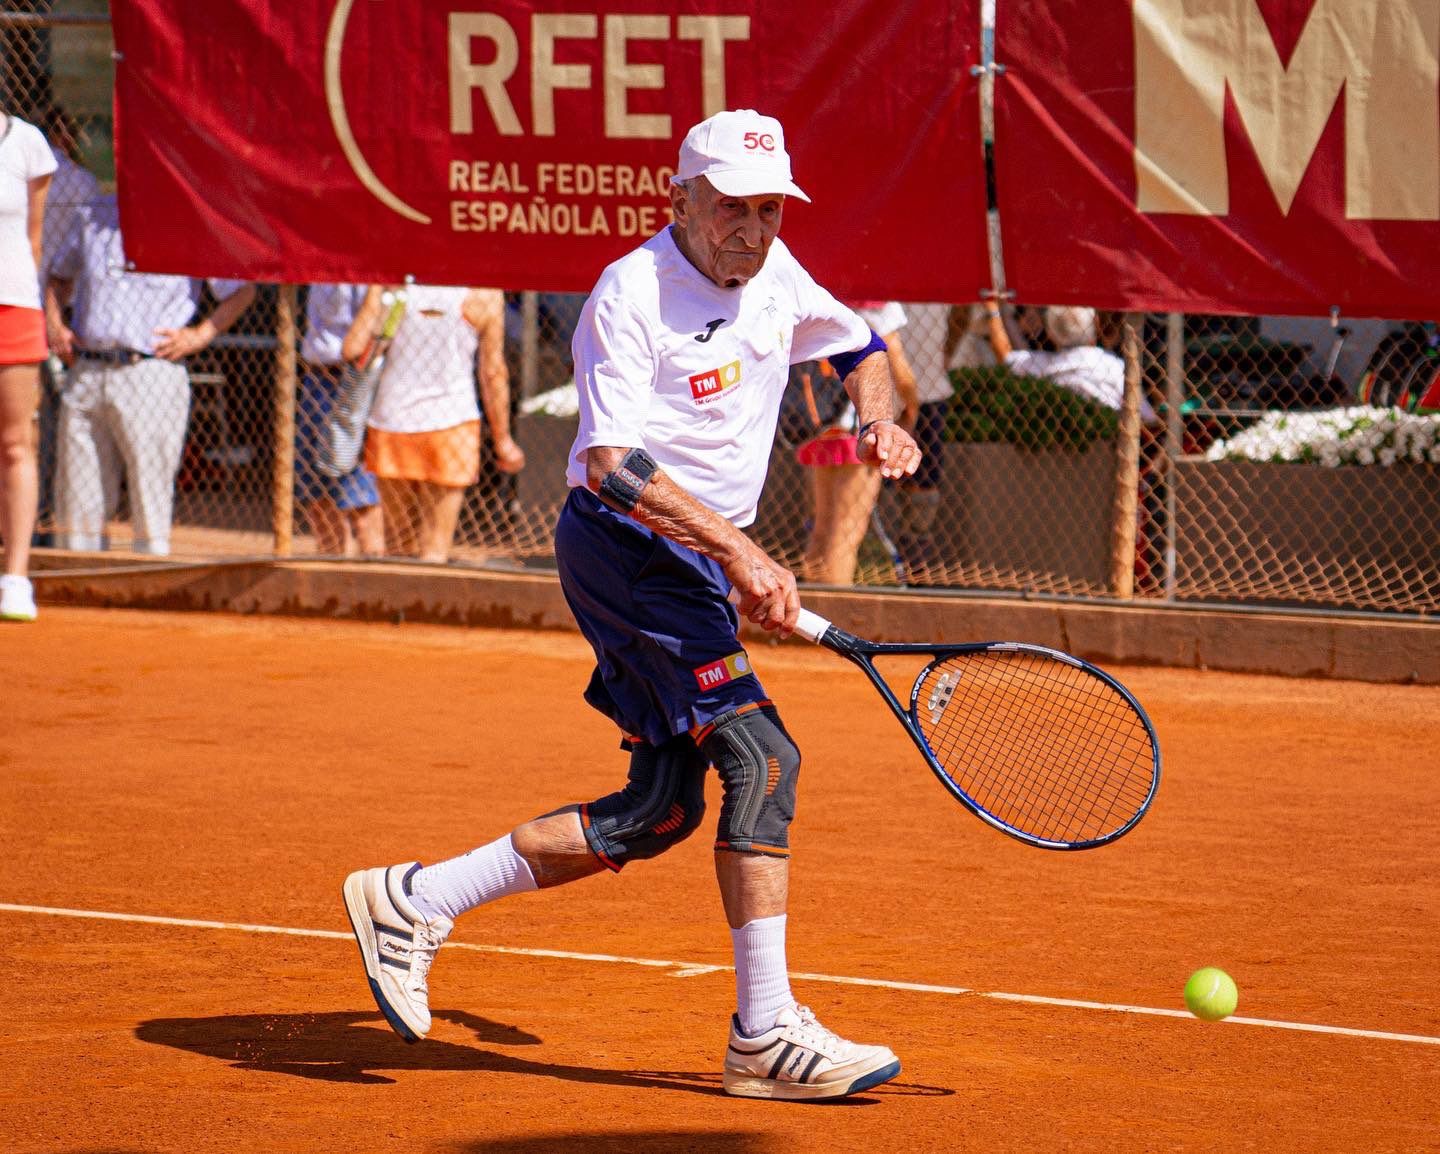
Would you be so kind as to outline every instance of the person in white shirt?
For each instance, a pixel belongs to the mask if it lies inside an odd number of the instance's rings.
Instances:
[[[466,488],[478,481],[480,461],[480,415],[476,382],[484,397],[486,420],[498,468],[511,474],[523,468],[525,457],[509,431],[509,379],[503,352],[504,295],[498,290],[411,284],[406,288],[406,310],[389,348],[367,424],[364,465],[378,477],[387,554],[442,564],[448,561]],[[380,316],[382,286],[372,285],[342,348],[346,360],[359,357]]]
[[[4,543],[4,571],[0,578],[0,620],[33,621],[37,614],[28,573],[29,552],[38,506],[38,474],[32,427],[40,396],[40,364],[48,358],[39,277],[42,232],[46,201],[56,162],[40,130],[0,109],[0,536]]]
[[[1099,347],[1096,314],[1093,308],[1051,306],[1043,311],[1045,333],[1056,347],[1054,352],[1016,349],[1006,329],[998,306],[991,304],[987,314],[990,341],[998,359],[1015,374],[1042,378],[1114,410],[1120,410],[1123,401],[1125,366],[1122,358]],[[1142,423],[1155,425],[1159,419],[1148,401],[1142,395],[1140,405]]]
[[[499,897],[567,882],[661,854],[694,831],[704,814],[704,775],[714,763],[724,788],[714,861],[735,954],[738,1004],[723,1067],[723,1088],[740,1097],[823,1098],[851,1094],[895,1077],[900,1064],[886,1047],[855,1045],[826,1030],[789,992],[785,948],[789,824],[794,812],[799,755],[738,638],[738,612],[783,637],[793,632],[800,608],[794,575],[742,532],[755,517],[790,363],[828,357],[844,377],[860,418],[859,456],[886,476],[909,475],[919,460],[913,439],[892,419],[895,393],[881,339],[813,280],[776,237],[787,196],[807,199],[793,181],[780,122],[747,109],[719,113],[689,130],[669,194],[674,224],[604,270],[582,313],[573,344],[581,418],[567,473],[571,489],[556,528],[555,548],[562,589],[598,659],[585,698],[618,725],[630,755],[628,783],[604,799],[552,811],[465,855],[425,869],[414,863],[356,871],[345,882],[346,905],[376,1001],[396,1031],[414,1041],[430,1028],[426,974],[458,915]]]
[[[68,367],[66,385],[60,401],[56,485],[56,520],[67,548],[85,551],[109,549],[108,524],[118,510],[122,479],[126,486],[133,530],[131,551],[162,556],[170,554],[175,482],[182,460],[192,398],[186,358],[203,350],[237,321],[256,297],[255,285],[234,280],[208,279],[215,306],[206,317],[197,315],[204,285],[197,278],[132,272],[126,257],[115,194],[105,194],[76,210],[75,224],[48,263],[45,302],[50,349]]]

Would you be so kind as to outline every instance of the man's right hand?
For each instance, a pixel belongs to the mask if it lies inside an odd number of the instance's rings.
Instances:
[[[795,576],[791,571],[771,558],[747,537],[741,554],[725,565],[725,572],[730,579],[738,596],[738,610],[752,622],[785,638],[793,633],[798,617],[800,605]]]

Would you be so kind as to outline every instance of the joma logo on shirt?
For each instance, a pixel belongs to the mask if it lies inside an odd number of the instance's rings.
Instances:
[[[745,652],[741,651],[693,670],[699,686],[702,690],[716,687],[751,672]]]
[[[693,397],[697,404],[707,403],[725,390],[739,383],[741,379],[741,362],[737,360],[722,367],[693,375],[688,378]]]

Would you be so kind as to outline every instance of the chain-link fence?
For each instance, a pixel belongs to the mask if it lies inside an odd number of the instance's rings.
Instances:
[[[915,483],[882,485],[848,456],[844,409],[824,364],[797,366],[781,415],[755,538],[811,581],[1182,601],[1221,601],[1431,614],[1440,584],[1440,414],[1440,342],[1432,323],[1143,315],[1128,317],[1140,387],[1138,446],[1122,437],[1118,409],[1125,388],[1124,317],[1006,306],[1003,330],[1021,356],[998,365],[983,307],[860,302],[879,331],[896,333],[915,386],[907,409],[930,453]],[[262,286],[140,275],[126,264],[112,201],[109,35],[104,2],[29,3],[0,12],[0,107],[44,130],[59,164],[49,200],[44,247],[52,350],[39,425],[42,545],[204,557],[263,554],[410,557],[450,563],[547,567],[576,420],[569,348],[582,296],[427,286]],[[342,367],[373,354],[382,365],[356,470],[328,459],[330,429],[365,376]],[[404,308],[377,344],[395,294],[403,288]]]

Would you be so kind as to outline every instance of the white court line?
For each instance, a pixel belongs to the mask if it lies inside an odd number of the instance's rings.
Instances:
[[[790,972],[791,979],[955,996],[966,996],[1026,1004],[1188,1019],[1193,1016],[1183,1010],[1107,1003],[1004,992],[986,992],[960,987],[812,973]],[[272,926],[0,903],[0,912],[31,914],[167,926],[354,941],[350,932]],[[522,948],[450,941],[443,948],[497,954],[643,966],[671,970],[674,977],[686,977],[734,970],[729,966],[546,949]],[[1223,1023],[1427,1045],[1440,1045],[1440,1037],[1406,1034],[1317,1024],[1232,1016]]]

